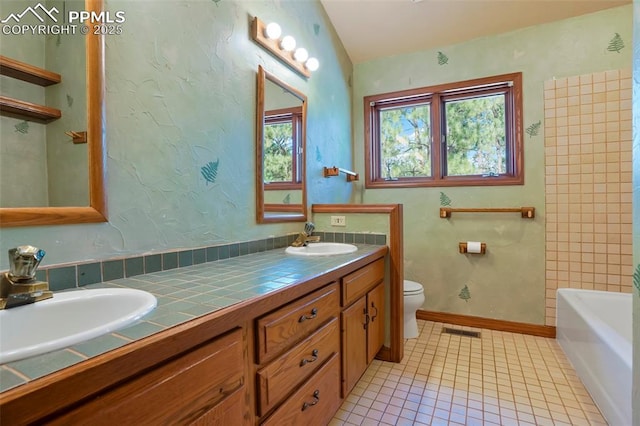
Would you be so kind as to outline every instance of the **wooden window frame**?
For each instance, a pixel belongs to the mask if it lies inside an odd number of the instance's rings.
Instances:
[[[443,187],[450,186],[489,186],[524,185],[523,120],[522,72],[519,72],[432,86],[386,93],[364,97],[365,149],[365,188]],[[443,127],[444,114],[440,110],[447,100],[466,98],[472,98],[474,94],[485,93],[489,94],[502,91],[508,94],[505,98],[507,137],[507,173],[489,177],[478,175],[446,176],[446,159],[443,155],[441,136]],[[430,177],[402,177],[395,180],[387,180],[382,177],[380,162],[380,146],[379,139],[380,131],[377,107],[384,106],[408,104],[417,102],[430,103],[432,140],[431,145],[431,160],[432,164]]]
[[[301,136],[302,126],[302,107],[294,107],[265,111],[265,125],[291,122],[293,131],[292,140],[292,181],[264,182],[264,190],[297,190],[302,189],[302,176],[300,176],[300,169],[299,164],[301,160],[300,144],[299,140]]]

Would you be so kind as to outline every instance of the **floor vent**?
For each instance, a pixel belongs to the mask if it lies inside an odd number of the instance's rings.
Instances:
[[[479,332],[466,330],[456,329],[445,327],[443,327],[442,332],[443,333],[451,334],[470,337],[476,338],[480,338],[481,337],[481,333]]]

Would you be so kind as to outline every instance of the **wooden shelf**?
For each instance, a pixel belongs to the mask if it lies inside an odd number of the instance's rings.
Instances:
[[[62,82],[61,81],[61,75],[47,70],[0,55],[0,75],[4,75],[27,82],[45,87]]]
[[[7,97],[4,96],[0,96],[0,115],[1,115],[42,123],[48,123],[61,117],[61,111],[58,109],[48,107]]]

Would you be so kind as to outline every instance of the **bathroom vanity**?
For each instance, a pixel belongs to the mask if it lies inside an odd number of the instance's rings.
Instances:
[[[328,423],[384,342],[384,285],[386,246],[371,246],[349,257],[349,261],[338,261],[320,272],[304,273],[305,266],[316,260],[299,261],[301,280],[283,287],[203,315],[9,390],[0,394],[0,424],[21,424],[45,421],[52,424],[221,424],[269,425],[298,424],[318,425]]]

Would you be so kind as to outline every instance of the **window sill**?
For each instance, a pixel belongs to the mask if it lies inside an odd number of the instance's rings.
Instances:
[[[429,180],[421,179],[413,179],[407,178],[390,181],[388,180],[367,180],[365,184],[365,188],[370,189],[403,188],[434,187],[453,187],[457,186],[461,187],[474,186],[499,186],[524,185],[524,176],[516,176],[514,177],[448,177],[440,179],[433,179]]]

